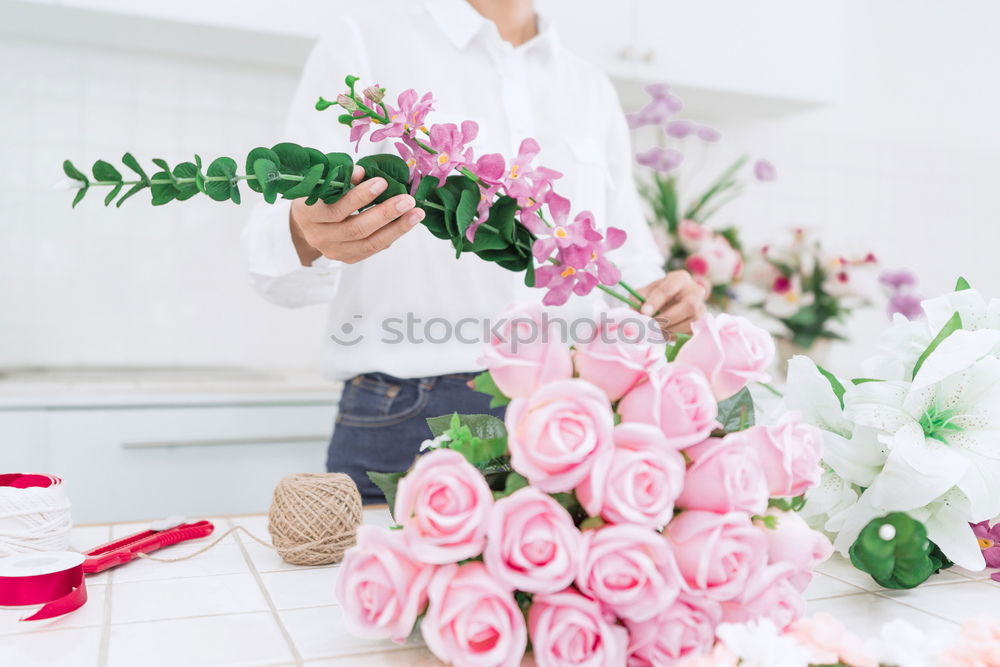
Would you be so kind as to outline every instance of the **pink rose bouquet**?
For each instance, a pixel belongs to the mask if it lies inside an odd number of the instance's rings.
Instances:
[[[746,383],[763,378],[759,366],[769,350],[765,334],[737,317],[698,322],[691,338],[670,344],[636,335],[650,327],[615,311],[585,340],[572,349],[554,340],[535,340],[547,333],[542,311],[526,308],[508,311],[510,324],[491,342],[482,358],[488,369],[473,384],[507,409],[503,420],[487,415],[450,415],[427,420],[434,438],[406,473],[368,473],[393,506],[396,530],[362,528],[358,545],[348,552],[335,589],[353,632],[368,637],[404,640],[418,627],[429,649],[444,662],[456,665],[516,665],[530,644],[539,667],[579,664],[635,667],[673,665],[713,650],[719,624],[766,622],[784,629],[803,614],[803,592],[817,563],[831,553],[829,542],[787,510],[818,477],[821,440],[791,417],[773,426],[754,426],[754,406]]]

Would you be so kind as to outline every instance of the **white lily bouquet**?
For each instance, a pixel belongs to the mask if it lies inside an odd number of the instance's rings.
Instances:
[[[988,521],[1000,514],[1000,299],[987,300],[961,278],[954,292],[922,303],[926,317],[912,322],[899,315],[885,335],[880,354],[865,364],[866,378],[842,379],[800,355],[790,362],[786,405],[825,432],[824,475],[822,482],[807,493],[803,514],[812,525],[835,536],[834,547],[886,587],[911,588],[951,562],[973,571],[985,568],[984,544],[969,524]]]

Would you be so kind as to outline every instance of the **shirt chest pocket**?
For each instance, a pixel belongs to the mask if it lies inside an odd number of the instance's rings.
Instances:
[[[572,198],[574,211],[589,210],[598,217],[597,223],[600,228],[608,224],[606,207],[608,200],[608,193],[613,184],[602,144],[594,136],[584,135],[566,135],[565,140],[569,151],[573,172],[566,175],[571,177],[576,196]],[[559,189],[558,181],[555,188]]]

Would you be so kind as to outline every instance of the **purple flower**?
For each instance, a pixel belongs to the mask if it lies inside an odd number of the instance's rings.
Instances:
[[[991,527],[988,520],[974,524],[970,524],[977,539],[987,567],[996,568],[1000,568],[1000,523]]]
[[[436,177],[443,183],[452,170],[459,167],[471,163],[473,156],[473,151],[464,146],[478,136],[478,124],[472,121],[463,121],[460,128],[454,124],[438,124],[431,127],[429,134],[429,145],[437,152],[430,156],[433,163],[431,167],[424,175],[431,175]]]
[[[672,94],[667,84],[650,84],[645,89],[652,99],[639,111],[626,116],[630,128],[635,129],[649,125],[666,125],[672,116],[682,110],[683,104],[680,98]]]
[[[570,266],[560,266],[548,264],[537,269],[535,273],[535,287],[548,288],[547,294],[543,297],[543,304],[549,306],[557,306],[565,304],[572,292],[582,296],[588,294],[597,285],[597,278],[590,273],[581,272]]]
[[[372,132],[371,141],[378,142],[388,138],[399,138],[411,130],[421,128],[427,115],[433,108],[433,99],[430,93],[425,94],[418,102],[418,93],[412,89],[408,89],[400,94],[398,98],[398,108],[386,107],[389,123],[382,127]]]
[[[686,120],[671,120],[666,125],[666,131],[669,136],[680,139],[686,138],[695,132],[695,125],[692,121]]]
[[[903,292],[897,291],[890,296],[886,311],[891,319],[897,313],[902,315],[909,320],[914,320],[920,318],[923,314],[920,297],[908,292]]]
[[[886,269],[879,275],[878,279],[880,283],[887,286],[898,290],[898,289],[909,286],[915,286],[917,283],[916,275],[907,269],[900,269],[894,270],[890,269]]]
[[[664,173],[667,173],[677,168],[683,161],[683,154],[678,150],[671,148],[665,148],[657,146],[643,152],[636,153],[636,160],[638,163]]]
[[[700,126],[696,128],[695,133],[699,138],[708,143],[714,143],[720,139],[721,135],[716,129],[706,126]]]
[[[602,240],[603,236],[593,226],[592,215],[588,212],[579,213],[572,223],[568,223],[570,208],[569,200],[551,192],[546,201],[546,205],[552,218],[552,227],[545,225],[536,216],[524,218],[529,221],[525,224],[537,237],[533,247],[533,254],[539,262],[546,262],[556,249],[564,249],[575,246],[581,249],[588,257],[594,250],[593,245]],[[582,268],[583,264],[577,264],[575,268]]]
[[[756,179],[761,182],[770,182],[775,180],[777,176],[777,172],[776,169],[772,163],[764,159],[758,159],[754,165],[754,174]]]

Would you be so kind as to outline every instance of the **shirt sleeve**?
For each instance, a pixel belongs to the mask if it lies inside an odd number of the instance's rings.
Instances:
[[[243,247],[252,286],[265,299],[280,306],[293,307],[330,302],[337,293],[342,263],[322,257],[309,266],[303,266],[292,242],[289,217],[291,201],[280,199],[272,206],[262,202],[254,207],[242,234]],[[344,88],[343,78],[348,74],[368,75],[360,30],[354,21],[344,18],[343,23],[329,33],[342,36],[337,42],[328,36],[319,40],[309,56],[292,103],[285,129],[284,139],[327,152],[352,152],[346,129],[337,122],[337,109],[320,112],[315,109],[315,102],[321,96],[331,99]]]
[[[611,258],[620,269],[624,280],[637,289],[663,277],[663,260],[648,224],[634,178],[632,166],[633,156],[630,132],[616,93],[611,83],[605,80],[606,91],[601,97],[608,100],[608,133],[606,151],[611,182],[608,200],[609,220],[628,234],[624,245],[611,253]]]

